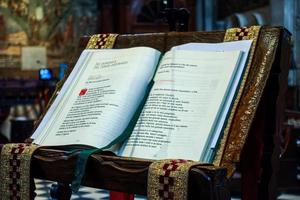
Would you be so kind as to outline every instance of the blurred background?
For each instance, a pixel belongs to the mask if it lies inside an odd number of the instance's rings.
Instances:
[[[21,142],[32,134],[34,123],[43,111],[53,92],[56,84],[63,77],[68,64],[77,48],[80,36],[98,33],[135,33],[166,32],[170,30],[165,12],[166,8],[186,8],[190,14],[188,25],[188,31],[202,31],[223,30],[230,27],[237,27],[255,25],[285,26],[293,35],[293,59],[290,68],[287,98],[286,115],[286,126],[288,131],[287,156],[282,158],[289,162],[283,164],[278,190],[279,192],[292,191],[299,194],[300,178],[299,150],[300,146],[300,116],[298,112],[300,107],[299,79],[300,57],[300,0],[294,0],[0,0],[0,143],[15,142]],[[233,186],[233,191],[239,192],[238,186]]]

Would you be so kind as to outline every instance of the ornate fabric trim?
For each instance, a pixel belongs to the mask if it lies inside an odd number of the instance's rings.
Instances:
[[[240,121],[231,128],[233,133],[232,136],[228,137],[225,152],[222,159],[221,164],[228,168],[228,176],[231,176],[235,170],[235,166],[231,163],[236,163],[240,160],[241,150],[244,145],[257,109],[265,87],[272,67],[273,62],[275,58],[276,50],[279,43],[279,39],[280,33],[268,33],[264,31],[264,37],[260,38],[260,48],[255,49],[257,51],[256,55],[261,55],[258,63],[253,64],[253,70],[249,75],[247,82],[247,86],[243,95],[242,101],[240,102],[243,106],[242,112],[240,115]],[[241,149],[237,152],[236,149]]]
[[[118,35],[119,34],[98,34],[91,36],[91,37],[86,47],[88,49],[98,49],[113,48],[116,39]]]
[[[0,160],[0,195],[1,193],[0,199],[3,200],[11,199],[18,200],[29,200],[31,192],[30,191],[30,169],[31,159],[33,152],[37,149],[38,145],[19,143],[21,144],[7,144],[2,147],[1,155]]]
[[[224,38],[224,42],[230,41],[247,40],[252,40],[257,39],[259,32],[261,27],[259,26],[250,26],[252,27],[233,28],[227,29]]]
[[[168,160],[161,160],[153,162],[149,167],[148,178],[147,195],[148,199],[153,200],[183,200],[187,199],[188,191],[188,177],[191,167],[201,164],[199,162],[179,159],[177,160],[172,160],[166,159]]]
[[[249,72],[253,62],[253,58],[255,50],[261,27],[259,26],[252,26],[248,28],[247,27],[241,28],[233,28],[227,29],[224,37],[224,41],[251,40],[253,40],[251,48],[249,55],[248,62],[242,79],[240,85],[240,87],[235,100],[232,106],[232,109],[227,122],[221,142],[214,160],[214,165],[219,166],[221,165],[222,158],[224,157],[226,145],[228,137],[232,122],[234,118],[235,113],[243,92],[245,87],[247,78],[249,74]],[[236,151],[241,151],[243,145],[246,139],[247,135],[243,131],[239,131],[240,136],[241,140],[237,142],[240,144],[235,146]],[[228,171],[231,172],[233,171],[234,166],[230,165],[231,166],[225,166],[229,168]],[[229,177],[231,173],[228,173]],[[250,121],[247,122],[250,124]]]

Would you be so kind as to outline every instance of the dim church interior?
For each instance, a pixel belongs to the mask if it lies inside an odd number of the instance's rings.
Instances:
[[[286,100],[286,109],[284,117],[284,129],[282,137],[282,147],[285,152],[281,158],[278,182],[278,199],[300,199],[300,193],[300,92],[300,74],[298,70],[300,66],[300,22],[299,18],[300,4],[297,0],[250,0],[246,1],[232,0],[176,0],[172,1],[166,0],[114,0],[110,1],[106,0],[50,0],[46,1],[32,0],[24,0],[14,1],[0,0],[0,116],[1,128],[0,143],[15,142],[23,142],[32,132],[34,123],[43,111],[55,88],[55,84],[62,78],[66,66],[79,41],[80,36],[98,33],[136,33],[165,32],[169,30],[163,11],[167,8],[187,8],[190,13],[188,31],[202,31],[223,30],[230,27],[241,27],[253,25],[278,25],[286,27],[293,34],[293,61],[290,67]],[[71,199],[108,199],[108,191],[88,188],[82,188],[77,195],[73,195]],[[37,199],[49,199],[50,182],[36,179]],[[238,199],[240,194],[240,174],[237,172],[231,181],[231,189],[232,199]]]

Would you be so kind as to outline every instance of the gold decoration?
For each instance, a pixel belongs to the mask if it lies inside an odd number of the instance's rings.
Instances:
[[[243,81],[243,92],[239,94],[240,102],[234,105],[235,107],[235,112],[231,113],[231,121],[238,121],[238,123],[228,123],[216,158],[214,164],[221,166],[226,167],[228,172],[228,177],[232,176],[236,168],[235,164],[239,162],[242,149],[245,143],[250,130],[251,125],[266,84],[274,59],[275,53],[279,40],[280,31],[268,31],[265,29],[258,30],[259,27],[254,28],[252,36],[258,35],[254,38],[254,42],[250,54],[250,59],[247,68],[251,65],[251,70],[246,70],[247,76]],[[235,39],[231,31],[228,32],[231,33],[226,39]],[[258,37],[261,33],[262,37]],[[254,60],[254,52],[256,56]],[[254,48],[259,45],[259,47]]]
[[[30,171],[31,157],[34,151],[39,147],[35,145],[23,144],[7,144],[2,147],[0,162],[0,191],[1,197],[0,195],[0,200],[15,199],[30,200]]]
[[[115,42],[118,35],[119,34],[98,34],[91,36],[91,37],[86,47],[88,49],[98,49],[113,48]]]
[[[229,115],[227,123],[225,127],[223,135],[216,155],[213,163],[217,166],[220,166],[224,154],[231,156],[232,154],[226,151],[225,153],[225,150],[226,146],[228,137],[234,117],[243,92],[245,87],[246,81],[249,74],[250,69],[253,63],[253,58],[261,26],[252,26],[249,28],[233,28],[226,30],[225,37],[224,35],[224,40],[225,42],[229,41],[244,40],[253,40],[251,48],[248,59],[248,62],[243,76],[240,85],[237,95],[234,102],[233,103],[232,107],[231,112]],[[244,138],[245,139],[237,141],[237,143],[235,147],[236,151],[241,151],[243,146],[246,139],[247,132],[240,132],[240,136]],[[248,124],[251,124],[251,121],[247,121]],[[248,33],[245,36],[244,32]],[[232,169],[231,165],[229,168]],[[247,114],[249,113],[244,113]],[[231,171],[233,170],[228,170]]]
[[[153,162],[149,167],[148,177],[147,194],[147,198],[153,200],[169,199],[180,200],[186,200],[188,193],[188,177],[191,166],[192,167],[201,163],[195,161],[177,160],[172,160],[168,159],[166,160],[161,160]]]

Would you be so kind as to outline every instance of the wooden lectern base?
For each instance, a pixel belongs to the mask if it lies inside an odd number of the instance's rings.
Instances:
[[[147,180],[148,168],[152,161],[144,159],[137,159],[105,155],[106,151],[103,155],[98,154],[92,155],[89,160],[87,165],[86,172],[83,178],[82,185],[90,187],[108,189],[108,190],[145,195],[147,194]],[[51,191],[52,196],[58,199],[70,199],[70,189],[69,184],[72,182],[77,155],[69,156],[67,151],[40,148],[36,151],[32,161],[32,172],[34,178],[44,179],[60,183]],[[227,185],[226,172],[226,168],[217,167],[205,164],[202,166],[198,166],[190,171],[189,186],[189,199],[204,199],[213,200],[230,199],[230,194]]]

